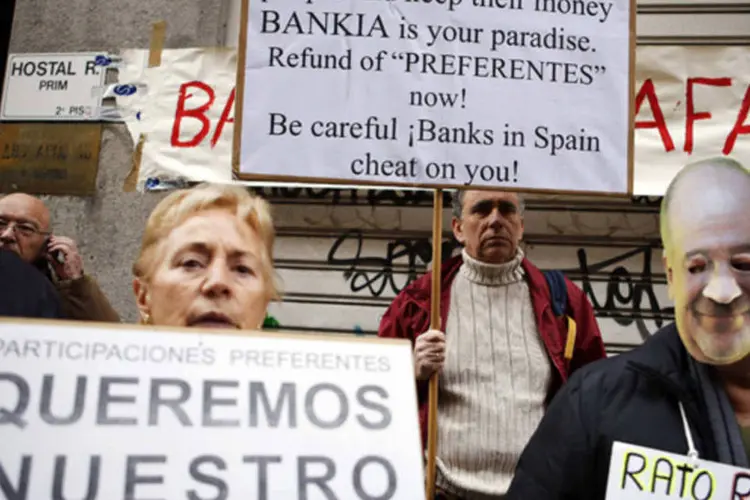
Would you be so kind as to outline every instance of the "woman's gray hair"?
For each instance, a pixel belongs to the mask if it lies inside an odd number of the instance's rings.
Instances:
[[[462,213],[462,207],[464,195],[464,190],[455,190],[452,194],[451,198],[452,214],[456,219],[461,219]],[[525,201],[521,193],[516,193],[518,200],[518,206],[519,212],[522,216],[525,211]]]

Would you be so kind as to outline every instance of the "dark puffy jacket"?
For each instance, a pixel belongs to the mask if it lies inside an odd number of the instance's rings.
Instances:
[[[15,253],[7,250],[0,250],[0,316],[29,318],[52,319],[62,319],[60,298],[53,284],[32,265],[25,262]]]
[[[506,499],[515,500],[604,500],[612,445],[615,440],[679,454],[686,455],[688,446],[678,402],[683,404],[700,458],[716,461],[716,452],[705,404],[696,383],[689,376],[689,356],[678,335],[675,324],[663,328],[636,349],[612,358],[595,362],[576,372],[554,399],[540,425],[521,456]]]

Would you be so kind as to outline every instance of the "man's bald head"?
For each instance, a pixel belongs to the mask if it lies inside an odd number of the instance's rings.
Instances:
[[[36,197],[23,193],[13,193],[0,198],[0,214],[12,211],[34,221],[42,231],[48,231],[50,224],[50,212],[42,200]]]
[[[686,166],[677,174],[668,187],[661,204],[660,221],[660,231],[663,244],[666,252],[670,251],[675,236],[680,232],[676,226],[680,224],[679,220],[692,220],[715,216],[721,218],[739,204],[750,206],[750,173],[741,163],[729,158],[719,157],[699,161]]]
[[[27,262],[32,262],[39,257],[44,247],[45,238],[50,228],[50,212],[41,199],[22,193],[13,193],[0,198],[0,248],[11,250],[17,253]]]

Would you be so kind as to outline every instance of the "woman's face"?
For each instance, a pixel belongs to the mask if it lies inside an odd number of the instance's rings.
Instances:
[[[228,210],[213,209],[197,213],[175,229],[161,242],[156,254],[159,258],[148,283],[136,278],[134,288],[141,313],[150,315],[151,324],[184,327],[255,329],[261,326],[269,301],[268,284],[263,276],[261,259],[263,244],[256,232]]]

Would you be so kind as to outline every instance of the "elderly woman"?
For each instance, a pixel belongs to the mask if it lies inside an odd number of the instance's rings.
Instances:
[[[174,192],[161,201],[151,214],[146,225],[140,253],[133,267],[134,278],[133,287],[142,323],[167,326],[215,328],[256,329],[262,326],[268,303],[277,296],[272,256],[272,250],[275,234],[269,207],[266,201],[239,187],[203,184],[194,188]]]

